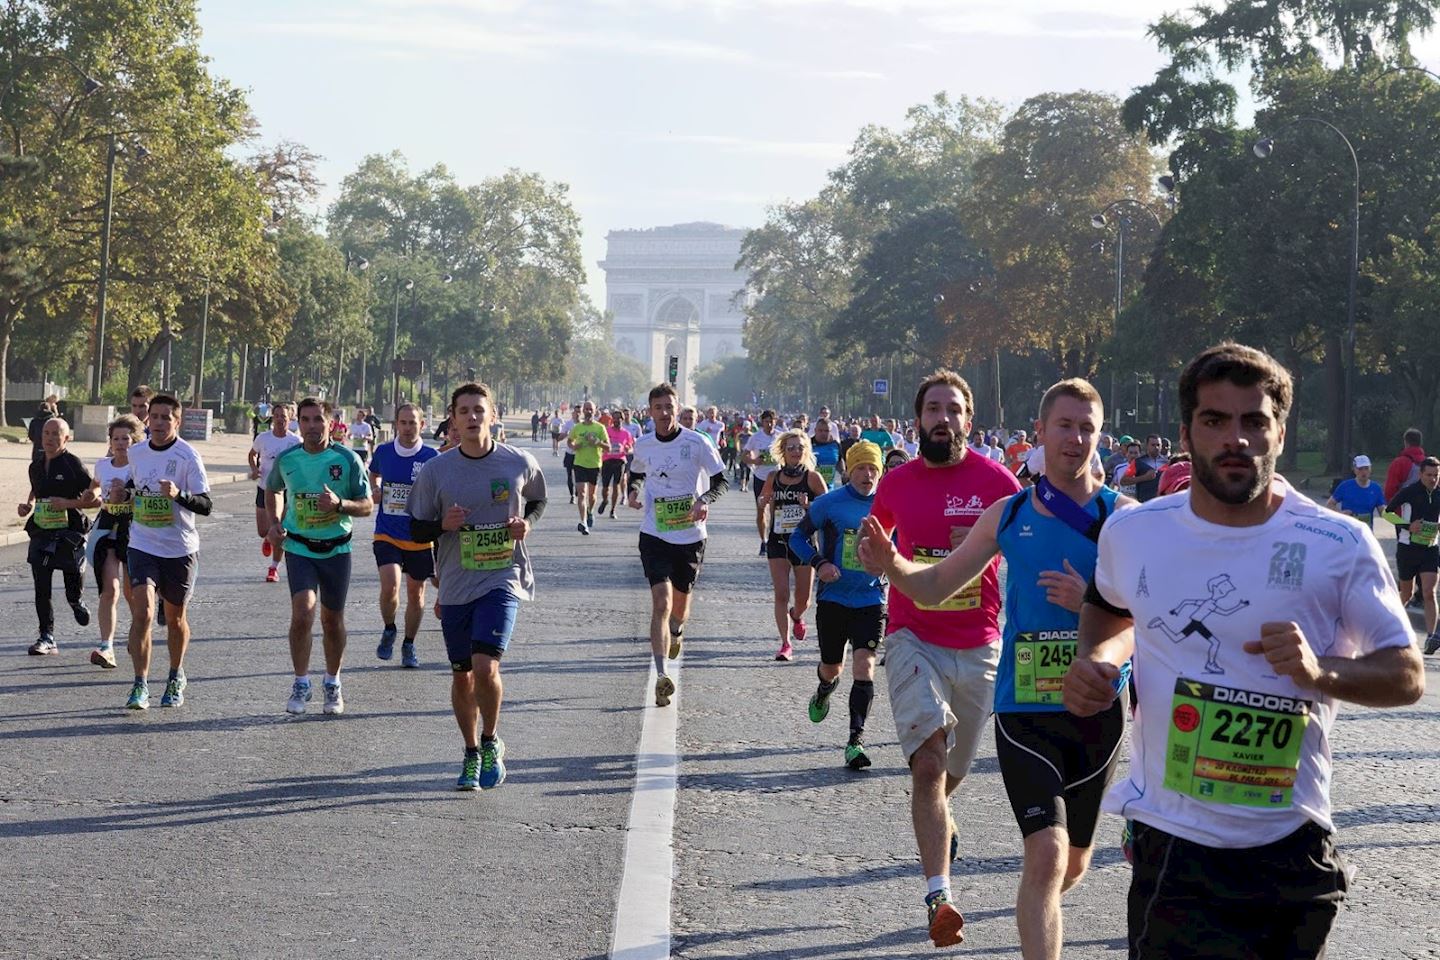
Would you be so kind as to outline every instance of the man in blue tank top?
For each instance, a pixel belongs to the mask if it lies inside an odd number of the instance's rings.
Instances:
[[[1085,719],[1067,712],[1061,700],[1062,680],[1075,652],[1081,604],[1096,563],[1099,528],[1117,508],[1134,502],[1107,488],[1090,470],[1104,416],[1100,394],[1084,379],[1068,379],[1052,385],[1041,401],[1038,438],[1045,449],[1045,473],[1036,486],[993,504],[971,530],[962,545],[937,565],[923,566],[903,559],[873,519],[866,522],[861,551],[865,560],[889,576],[892,586],[919,603],[939,604],[977,576],[998,552],[1007,560],[1006,619],[994,701],[997,753],[1006,790],[1024,839],[1024,860],[1016,911],[1023,958],[1059,960],[1063,949],[1060,895],[1080,881],[1089,865],[1100,802],[1112,777],[1124,731],[1125,709],[1123,694],[1107,710]],[[1128,663],[1115,683],[1122,692],[1128,679]]]

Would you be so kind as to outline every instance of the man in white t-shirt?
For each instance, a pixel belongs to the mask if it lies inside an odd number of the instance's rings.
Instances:
[[[767,503],[760,498],[765,481],[777,468],[772,448],[778,436],[775,430],[776,416],[774,410],[765,410],[760,415],[759,428],[746,442],[742,455],[743,462],[752,468],[752,492],[755,498],[757,531],[759,535],[760,547],[759,556],[765,556],[768,532],[767,517]]]
[[[265,483],[278,456],[286,450],[301,443],[300,437],[290,431],[294,408],[287,401],[273,405],[271,417],[271,429],[257,435],[248,454],[251,479],[257,481],[256,500],[256,529],[261,541],[262,556],[269,558],[270,563],[265,578],[267,582],[278,583],[278,566],[285,551],[275,551],[268,537],[270,527],[265,505]]]
[[[362,464],[368,464],[375,445],[375,431],[366,416],[367,410],[363,407],[356,407],[354,414],[354,421],[350,424],[348,436],[351,448],[361,460]]]
[[[1111,788],[1103,808],[1133,822],[1133,872],[1128,905],[1129,956],[1138,960],[1172,957],[1318,959],[1349,881],[1336,849],[1330,810],[1331,731],[1341,699],[1376,707],[1411,705],[1424,693],[1424,668],[1385,557],[1369,528],[1315,503],[1274,475],[1293,394],[1292,377],[1272,357],[1246,346],[1226,342],[1195,357],[1180,378],[1178,393],[1183,437],[1193,459],[1191,488],[1117,513],[1101,530],[1096,571],[1082,611],[1078,651],[1064,681],[1064,706],[1080,717],[1109,707],[1121,666],[1132,654],[1138,699],[1128,774]]]
[[[720,446],[721,437],[724,431],[724,424],[719,417],[718,409],[714,406],[708,406],[705,412],[705,416],[696,427],[697,431],[707,435],[717,448]]]
[[[565,450],[562,463],[565,472],[570,504],[575,504],[575,485],[574,474],[575,452],[569,448],[567,441],[571,430],[580,419],[581,404],[574,404],[569,415],[561,424],[558,431],[558,442]]]

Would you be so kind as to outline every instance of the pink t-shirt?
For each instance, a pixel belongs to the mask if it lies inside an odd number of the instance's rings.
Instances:
[[[931,467],[922,459],[912,460],[886,473],[880,482],[870,513],[888,530],[896,532],[900,555],[924,563],[935,563],[949,554],[951,527],[972,527],[990,505],[1022,489],[1018,481],[1002,464],[969,451],[958,464],[941,468]],[[909,628],[920,640],[942,647],[964,649],[1000,642],[998,623],[1001,600],[997,574],[999,562],[998,555],[976,580],[936,607],[921,607],[897,590],[890,590],[888,632]]]
[[[609,445],[603,456],[603,460],[607,461],[624,460],[626,456],[633,449],[634,437],[622,427],[609,426],[606,428]]]

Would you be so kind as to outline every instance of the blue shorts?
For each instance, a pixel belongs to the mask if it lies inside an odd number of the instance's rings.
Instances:
[[[498,660],[508,647],[519,607],[519,597],[501,586],[467,603],[440,607],[442,633],[452,671],[458,673],[471,671],[473,655],[482,654]]]
[[[333,611],[342,611],[345,605],[351,576],[352,554],[348,551],[323,558],[315,558],[287,551],[285,559],[288,585],[292,596],[302,592],[318,592],[320,606]]]

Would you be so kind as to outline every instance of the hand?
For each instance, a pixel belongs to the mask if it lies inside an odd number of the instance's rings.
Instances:
[[[807,509],[810,504],[810,499],[808,494],[802,493],[799,498],[799,504],[802,509]]]
[[[524,540],[529,531],[530,527],[529,522],[522,517],[511,517],[508,522],[509,531],[512,539],[517,542]]]
[[[627,499],[627,506],[632,509],[638,510],[642,508],[642,504],[638,495],[632,492],[629,495]]]
[[[468,518],[468,510],[454,503],[446,512],[442,519],[442,530],[449,532],[455,532],[465,525]]]
[[[32,509],[32,504],[28,502],[22,502],[17,505],[17,510],[18,516],[23,517],[28,516]]]
[[[254,480],[258,480],[260,477],[260,471],[258,467],[251,467],[249,474],[250,479]]]
[[[1409,532],[1414,533],[1419,533],[1421,529],[1421,521],[1415,520],[1410,523],[1408,527]]]
[[[768,493],[762,492],[759,498],[759,502],[768,506],[773,504],[774,497],[773,492]]]
[[[267,538],[274,548],[279,551],[282,547],[287,534],[281,523],[274,523],[267,534]]]
[[[1040,575],[1036,584],[1045,590],[1047,602],[1079,614],[1087,587],[1087,583],[1070,564],[1067,559],[1063,559],[1064,572],[1056,571],[1044,571]]]
[[[687,519],[691,522],[697,523],[705,521],[708,515],[708,504],[703,501],[697,500],[692,508],[687,515]]]
[[[322,487],[322,490],[316,502],[316,506],[321,513],[333,513],[339,510],[342,501],[327,485]]]
[[[969,534],[971,529],[970,527],[956,526],[951,526],[949,536],[952,550],[959,548]]]
[[[1108,662],[1086,659],[1076,659],[1071,664],[1064,678],[1062,692],[1063,704],[1072,714],[1083,717],[1091,716],[1109,707],[1116,695],[1114,684],[1120,674],[1119,668]]]
[[[179,489],[172,481],[165,479],[160,481],[159,486],[159,493],[173,501],[179,493]]]
[[[833,583],[839,580],[841,576],[841,572],[833,563],[826,561],[819,566],[817,570],[817,575],[820,580],[825,583]]]
[[[1263,655],[1277,675],[1290,677],[1296,685],[1304,689],[1314,689],[1319,679],[1324,673],[1314,652],[1299,625],[1294,622],[1267,622],[1261,624],[1261,635],[1259,640],[1246,641],[1243,645],[1244,651],[1251,654]]]
[[[118,478],[111,481],[107,498],[112,502],[118,503],[125,501],[125,484]]]
[[[857,554],[865,570],[874,575],[886,573],[893,568],[898,551],[880,523],[874,517],[868,516],[863,520],[857,547]]]

